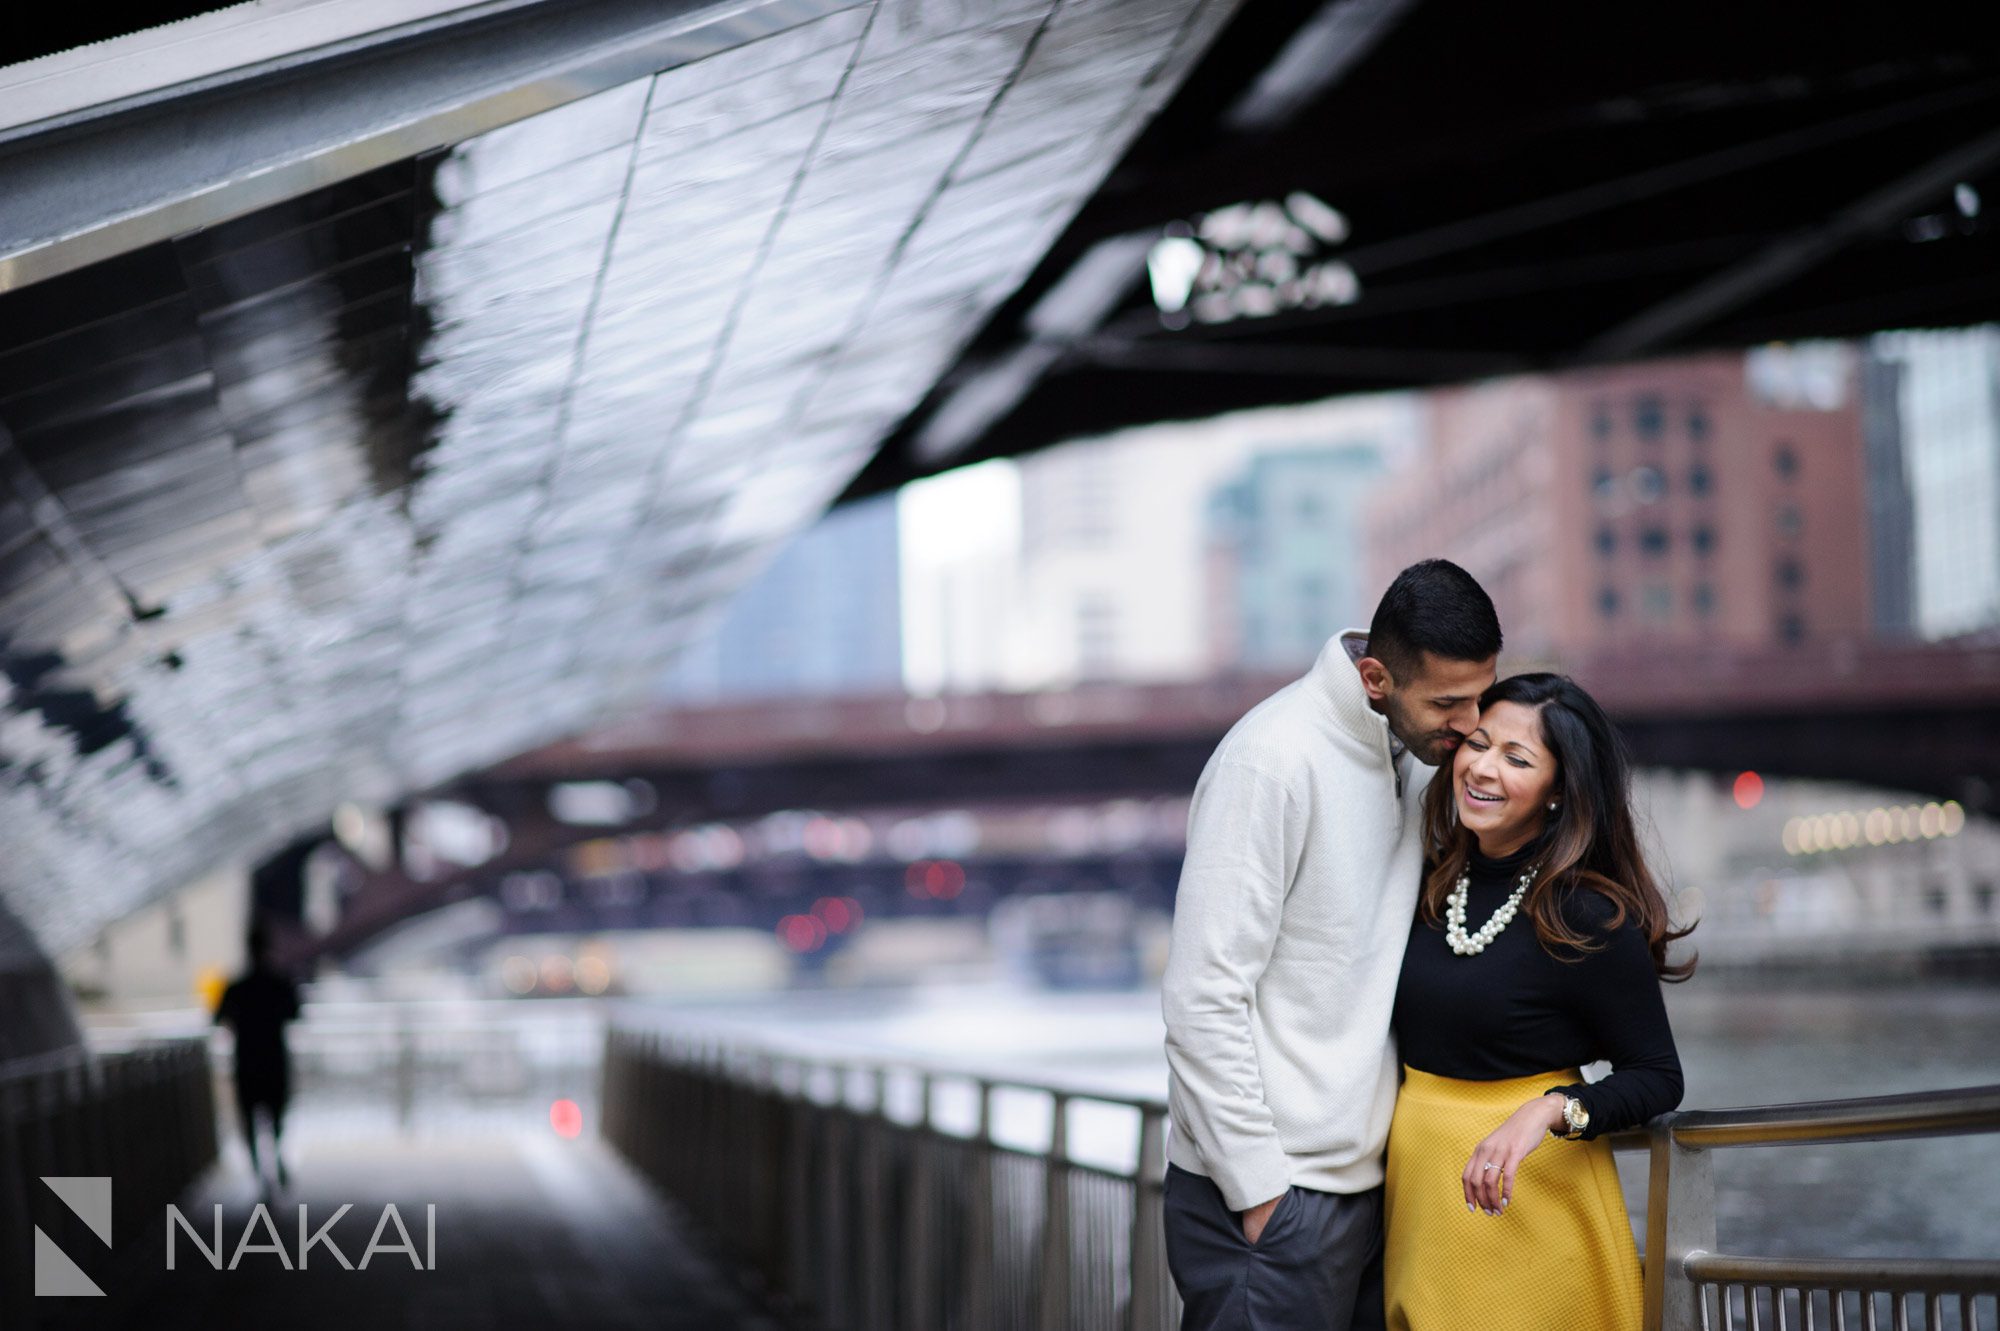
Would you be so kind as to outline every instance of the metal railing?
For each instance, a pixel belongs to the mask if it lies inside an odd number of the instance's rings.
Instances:
[[[876,1331],[1022,1331],[1048,1327],[1166,1331],[1178,1324],[1180,1308],[1165,1262],[1162,1208],[1166,1107],[1162,1100],[990,1076],[936,1062],[835,1060],[771,1046],[745,1047],[717,1035],[613,1028],[607,1035],[602,1097],[604,1137],[762,1275],[772,1293],[816,1324]],[[1128,1162],[1104,1159],[1105,1133],[1095,1135],[1095,1162],[1076,1137],[1088,1109],[1128,1120]]]
[[[1177,1325],[1181,1307],[1166,1266],[1163,1235],[1165,1101],[990,1074],[937,1061],[838,1057],[718,1032],[614,1027],[607,1032],[602,1095],[604,1137],[760,1274],[772,1293],[813,1324],[871,1331],[1164,1331]],[[2000,1131],[2000,1087],[1863,1100],[1671,1114],[1613,1140],[1619,1150],[1649,1150],[1645,1331],[1861,1330],[2000,1331],[1990,1310],[2000,1289],[2000,1262],[1762,1258],[1716,1254],[1713,1150],[1743,1146],[1881,1140]],[[1083,1109],[1122,1111],[1125,1150],[1106,1160],[1104,1132],[1084,1151],[1074,1128]],[[1039,1100],[1040,1132],[1003,1131],[1008,1097]]]
[[[2000,1085],[1952,1091],[1716,1111],[1685,1111],[1664,1116],[1651,1125],[1648,1213],[1647,1331],[1723,1331],[1830,1327],[1835,1331],[1892,1326],[1897,1331],[1973,1331],[2000,1326],[2000,1260],[1797,1259],[1717,1254],[1713,1150],[1758,1146],[1887,1141],[2000,1132]]]
[[[78,1049],[0,1065],[0,1326],[31,1331],[37,1321],[32,1270],[39,1178],[54,1176],[110,1176],[114,1181],[112,1242],[119,1246],[152,1227],[159,1212],[215,1159],[217,1146],[212,1081],[205,1043],[181,1039],[105,1054]]]

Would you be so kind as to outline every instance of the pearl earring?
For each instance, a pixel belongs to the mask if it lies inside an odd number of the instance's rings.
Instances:
[[[1556,802],[1550,802],[1548,805],[1548,809],[1552,811],[1556,810],[1558,806]]]

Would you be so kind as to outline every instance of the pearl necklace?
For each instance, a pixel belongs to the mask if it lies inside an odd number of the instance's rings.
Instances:
[[[1476,933],[1468,935],[1465,928],[1470,878],[1469,869],[1461,875],[1447,899],[1446,924],[1446,939],[1453,952],[1461,956],[1476,955],[1484,950],[1514,918],[1526,892],[1539,871],[1538,865],[1521,876],[1517,886],[1506,901]]]

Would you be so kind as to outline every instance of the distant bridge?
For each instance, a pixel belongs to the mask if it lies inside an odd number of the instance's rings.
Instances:
[[[435,794],[476,805],[508,824],[509,848],[488,864],[422,882],[395,868],[369,877],[321,949],[348,951],[400,919],[487,889],[507,872],[540,867],[581,840],[718,819],[751,818],[784,809],[848,810],[1033,801],[1055,803],[1187,793],[1223,732],[1245,711],[1295,676],[1256,675],[1180,683],[1083,685],[1062,691],[925,698],[901,696],[769,701],[660,712],[511,760]],[[1640,765],[1861,782],[1960,802],[1972,813],[1995,813],[2000,789],[2000,647],[1976,644],[1906,645],[1839,642],[1790,651],[1674,650],[1600,656],[1571,667],[1615,715]],[[550,813],[550,788],[568,782],[637,779],[656,793],[651,809],[622,828],[565,824]]]
[[[939,797],[967,799],[1021,795],[1185,790],[1225,729],[1257,702],[1297,676],[1290,673],[1225,676],[1187,683],[1087,684],[1063,691],[919,698],[784,699],[661,712],[512,760],[464,783],[473,792],[574,780],[643,777],[660,787],[662,807],[708,808],[712,817],[787,807],[843,807]],[[2000,646],[1834,642],[1788,650],[1666,649],[1608,652],[1567,666],[1614,715],[1640,764],[1722,772],[1753,769],[1775,775],[1863,782],[1959,800],[1975,811],[1992,810],[2000,781]],[[1507,661],[1507,673],[1535,667]]]

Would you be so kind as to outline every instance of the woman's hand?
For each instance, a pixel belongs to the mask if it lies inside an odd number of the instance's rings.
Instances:
[[[1461,1177],[1469,1210],[1479,1210],[1490,1216],[1501,1216],[1510,1199],[1519,1163],[1548,1138],[1550,1131],[1563,1121],[1564,1095],[1554,1092],[1526,1103],[1476,1147]]]

